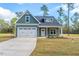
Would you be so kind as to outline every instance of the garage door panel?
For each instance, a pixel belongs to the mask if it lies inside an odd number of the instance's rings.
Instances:
[[[35,27],[19,27],[17,33],[18,31],[18,37],[37,37],[37,28]]]

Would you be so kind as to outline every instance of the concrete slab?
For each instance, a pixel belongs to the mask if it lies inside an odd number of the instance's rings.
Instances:
[[[29,56],[32,52],[34,49],[36,45],[37,38],[15,38],[7,41],[1,42],[0,43],[0,56]]]

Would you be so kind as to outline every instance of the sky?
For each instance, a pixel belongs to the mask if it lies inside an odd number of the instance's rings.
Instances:
[[[43,15],[43,13],[40,8],[41,8],[43,4],[44,4],[48,7],[49,11],[48,14],[49,12],[49,16],[59,17],[58,16],[57,9],[58,11],[59,7],[62,7],[65,11],[66,14],[67,12],[67,5],[59,3],[47,3],[49,4],[42,3],[0,3],[0,18],[6,20],[6,21],[10,21],[13,17],[16,17],[15,11],[16,12],[29,10],[31,13],[31,14],[35,16],[39,16]],[[79,7],[76,8],[71,11],[71,15],[75,13],[73,12],[78,12],[79,14]],[[75,4],[75,6],[79,6],[79,4]]]

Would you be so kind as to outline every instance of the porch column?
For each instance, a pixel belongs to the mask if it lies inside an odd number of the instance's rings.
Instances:
[[[46,26],[46,37],[48,37],[48,28]]]
[[[62,28],[61,26],[60,31],[61,36],[63,36],[63,33]]]

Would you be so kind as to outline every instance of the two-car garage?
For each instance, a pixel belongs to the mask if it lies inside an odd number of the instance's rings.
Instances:
[[[31,37],[29,38],[33,37],[37,37],[37,27],[17,27],[17,37]]]

